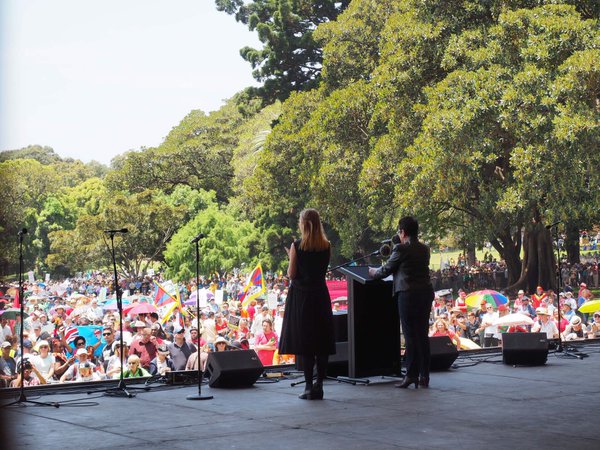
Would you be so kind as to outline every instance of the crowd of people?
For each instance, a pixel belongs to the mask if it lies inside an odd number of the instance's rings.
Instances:
[[[455,299],[443,292],[435,298],[430,319],[430,336],[448,336],[460,348],[469,349],[502,345],[502,333],[513,332],[545,332],[548,339],[561,339],[565,341],[582,340],[600,337],[600,307],[594,313],[581,313],[578,308],[593,300],[593,295],[586,283],[580,283],[578,292],[574,293],[570,287],[557,295],[551,290],[545,291],[540,285],[532,295],[526,295],[523,290],[519,290],[517,296],[505,303],[496,305],[483,300],[476,307],[469,307],[465,301],[467,294],[465,290],[459,289],[459,296]],[[502,318],[510,314],[519,314],[504,322]]]
[[[108,379],[123,377],[162,375],[169,371],[203,369],[211,352],[254,348],[264,366],[294,362],[294,355],[282,355],[277,351],[282,328],[288,285],[287,278],[279,274],[265,273],[267,291],[244,307],[237,299],[245,284],[245,277],[237,274],[201,278],[199,288],[213,293],[222,290],[222,296],[210,296],[200,311],[200,330],[195,317],[195,308],[188,307],[180,320],[175,315],[164,322],[158,313],[123,314],[123,347],[121,347],[119,312],[111,306],[112,278],[104,273],[90,273],[75,279],[54,283],[33,282],[24,284],[26,318],[1,316],[0,339],[2,354],[0,361],[0,386],[19,387],[21,382],[27,385]],[[448,335],[461,348],[470,348],[471,343],[483,347],[501,345],[501,333],[539,331],[546,332],[549,338],[567,340],[600,337],[600,312],[588,315],[579,312],[579,307],[593,296],[585,283],[581,281],[579,292],[538,292],[527,295],[520,290],[518,296],[505,305],[482,304],[473,309],[463,303],[468,291],[460,288],[457,299],[447,295],[436,296],[430,314],[430,336]],[[151,303],[156,282],[163,282],[159,275],[138,280],[121,280],[121,286],[131,304]],[[498,318],[514,312],[522,313],[534,320],[530,326],[495,326]],[[3,290],[0,306],[6,308],[14,306],[16,289],[9,286]],[[183,303],[196,289],[194,280],[176,285]],[[594,286],[597,281],[597,265],[586,273]],[[87,327],[94,331],[91,337],[77,332]],[[333,302],[334,313],[341,313],[338,302]],[[24,339],[22,349],[19,342],[22,328]],[[22,363],[24,379],[20,380]]]
[[[16,311],[9,317],[1,314],[0,339],[3,354],[0,360],[0,386],[20,387],[21,362],[23,364],[25,385],[120,378],[122,369],[124,378],[139,376],[162,375],[169,371],[186,370],[197,370],[199,363],[204,368],[210,352],[240,349],[254,349],[264,365],[293,362],[293,356],[278,355],[277,348],[282,325],[287,288],[282,277],[271,274],[267,277],[268,292],[243,307],[236,299],[245,282],[241,277],[203,279],[200,288],[208,293],[205,306],[201,307],[198,331],[195,307],[187,306],[179,310],[184,314],[172,314],[166,321],[156,312],[132,314],[126,312],[143,303],[153,304],[151,285],[160,280],[158,276],[145,286],[144,280],[120,283],[124,287],[123,347],[121,343],[119,313],[110,297],[110,277],[99,273],[60,283],[25,283],[25,319]],[[4,290],[0,307],[6,309],[17,304],[15,286]],[[192,280],[189,284],[176,285],[183,303],[196,288]],[[218,302],[213,293],[218,290],[223,290]],[[23,348],[20,344],[21,329],[23,334]]]

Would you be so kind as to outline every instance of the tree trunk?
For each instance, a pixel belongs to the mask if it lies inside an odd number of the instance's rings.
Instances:
[[[537,286],[540,286],[546,290],[551,289],[556,290],[555,258],[552,246],[552,240],[550,232],[541,222],[536,222],[530,229],[526,229],[523,241],[524,255],[522,266],[521,274],[517,282],[509,286],[507,290],[512,291],[519,289],[523,289],[530,293],[535,292]]]
[[[509,229],[505,230],[496,238],[491,240],[491,244],[499,253],[501,257],[506,263],[508,274],[508,278],[507,282],[509,286],[513,285],[520,279],[522,264],[520,257],[521,245],[521,230],[520,226],[512,237]]]
[[[474,243],[468,243],[466,247],[465,253],[468,265],[471,266],[475,265],[476,261],[476,248]]]
[[[566,229],[566,234],[565,247],[567,254],[567,260],[571,265],[580,263],[579,231],[579,227],[573,222],[567,222],[565,227]]]

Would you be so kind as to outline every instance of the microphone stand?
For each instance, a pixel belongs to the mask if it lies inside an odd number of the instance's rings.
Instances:
[[[201,387],[203,378],[203,374],[201,361],[200,336],[200,312],[199,289],[199,238],[196,238],[192,241],[195,245],[195,258],[196,280],[196,308],[197,306],[196,314],[198,338],[197,349],[198,355],[197,359],[198,371],[198,394],[193,394],[186,397],[189,400],[206,400],[213,399],[213,396],[203,396],[201,392]]]
[[[562,283],[560,259],[560,251],[558,229],[558,224],[561,222],[557,222],[549,226],[549,227],[554,230],[554,237],[556,244],[556,256],[557,260],[556,277],[556,282],[557,290],[560,294],[562,288]],[[557,326],[558,330],[558,343],[554,354],[561,353],[562,356],[583,359],[583,356],[573,353],[567,351],[563,348],[562,339],[562,334],[560,330],[560,325],[562,318],[560,300],[560,295],[558,297],[558,303],[557,307],[558,311],[558,322]]]
[[[119,383],[116,388],[110,388],[105,391],[105,395],[110,396],[124,397],[131,398],[136,395],[128,391],[123,376],[124,369],[123,366],[124,353],[123,338],[123,314],[122,295],[120,287],[119,287],[114,244],[114,235],[122,230],[110,230],[108,231],[111,242],[111,253],[114,275],[114,283],[115,293],[119,315],[120,347],[120,364],[121,366]]]
[[[19,275],[18,280],[19,288],[20,312],[21,322],[20,333],[20,347],[21,351],[20,370],[20,391],[19,398],[15,401],[1,406],[3,407],[16,405],[19,406],[24,406],[28,403],[39,406],[53,406],[57,408],[60,406],[59,403],[55,402],[50,403],[28,400],[25,394],[25,383],[24,376],[25,356],[23,351],[24,345],[24,305],[25,303],[23,287],[23,238],[26,233],[26,229],[24,229],[18,233],[19,239]]]
[[[341,268],[347,266],[356,262],[361,261],[370,257],[373,257],[378,256],[381,254],[380,250],[377,250],[369,254],[349,261],[345,263],[339,265],[328,270],[327,272],[332,272]]]

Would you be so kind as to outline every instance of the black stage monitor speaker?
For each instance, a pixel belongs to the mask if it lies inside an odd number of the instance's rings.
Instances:
[[[456,347],[448,336],[439,336],[435,337],[430,337],[431,362],[430,367],[430,371],[435,371],[448,370],[457,358],[458,356],[458,351]]]
[[[239,351],[210,352],[206,366],[206,371],[209,376],[209,386],[219,388],[248,387],[254,384],[263,372],[263,366],[254,350],[243,350]]]
[[[546,333],[504,333],[502,336],[502,345],[503,363],[509,365],[526,365],[531,366],[542,365],[546,364],[548,352],[548,342]]]

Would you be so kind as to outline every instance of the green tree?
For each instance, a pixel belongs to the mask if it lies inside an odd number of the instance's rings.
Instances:
[[[195,276],[195,245],[189,242],[200,233],[204,234],[205,238],[199,241],[199,265],[200,273],[204,274],[229,271],[246,263],[251,264],[260,258],[260,236],[257,229],[251,222],[239,219],[238,215],[230,209],[219,207],[213,196],[204,209],[179,229],[167,246],[164,254],[168,268],[167,275],[180,280],[186,280]]]
[[[349,5],[349,0],[338,1],[328,0],[257,0],[247,3],[240,0],[215,0],[218,10],[235,15],[236,20],[247,25],[250,31],[256,31],[263,46],[262,50],[246,47],[240,51],[243,58],[251,64],[254,70],[253,75],[259,81],[264,82],[263,86],[257,89],[258,94],[270,103],[277,99],[285,100],[291,92],[312,89],[318,85],[322,61],[322,50],[313,37],[314,30],[320,24],[335,20],[340,13]]]
[[[233,169],[231,163],[234,150],[238,145],[238,128],[257,112],[250,104],[253,100],[243,97],[235,97],[220,109],[207,115],[199,110],[192,111],[172,130],[159,147],[132,151],[113,161],[114,170],[106,177],[108,188],[115,191],[126,190],[132,192],[140,192],[148,188],[162,190],[169,193],[177,186],[187,186],[195,190],[215,190],[219,202],[226,202],[232,193]]]

